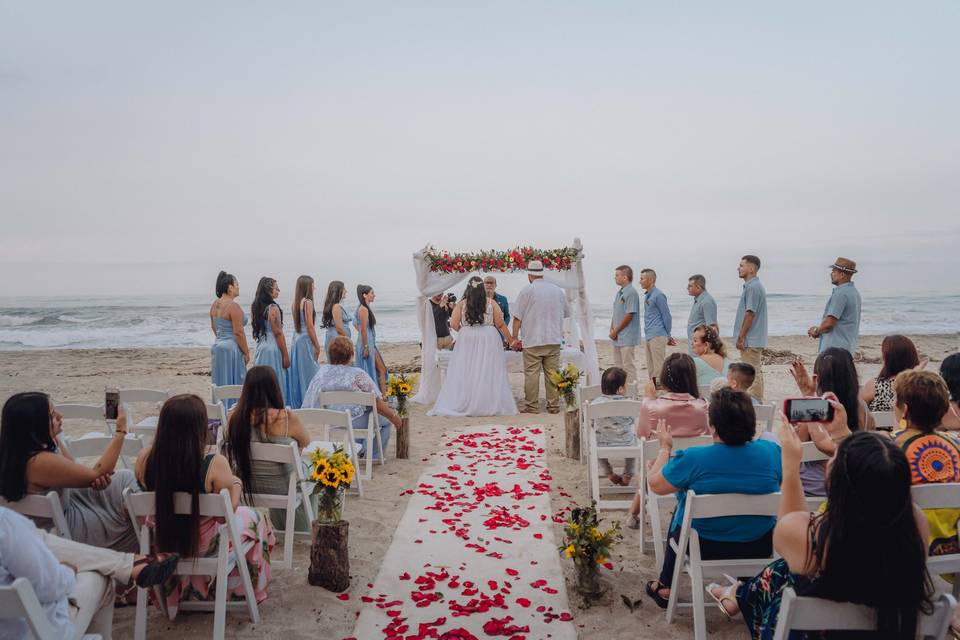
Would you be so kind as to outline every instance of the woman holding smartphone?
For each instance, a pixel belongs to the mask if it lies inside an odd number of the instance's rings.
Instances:
[[[351,324],[355,320],[353,314],[343,306],[343,302],[347,296],[347,291],[342,281],[330,281],[323,307],[321,325],[326,331],[324,345],[325,360],[330,363],[329,352],[329,344],[336,336],[343,336],[352,340]]]
[[[377,380],[381,393],[386,393],[386,369],[376,345],[376,317],[369,305],[375,301],[375,292],[371,286],[362,284],[357,286],[357,292],[360,305],[357,312],[356,324],[358,328],[358,337],[356,347],[356,366],[364,370],[372,379]]]
[[[253,364],[270,366],[275,370],[285,401],[289,398],[289,380],[290,358],[283,332],[283,318],[282,311],[275,301],[280,292],[276,279],[263,276],[259,281],[255,298],[251,309],[253,335],[258,344]]]
[[[222,270],[218,275],[216,283],[216,299],[211,306],[210,313],[211,327],[215,336],[215,342],[211,349],[211,371],[212,383],[217,386],[230,385],[242,385],[245,377],[246,367],[250,360],[249,350],[244,329],[248,319],[236,301],[239,291],[239,286],[236,277]],[[225,406],[228,410],[236,400],[224,400]]]

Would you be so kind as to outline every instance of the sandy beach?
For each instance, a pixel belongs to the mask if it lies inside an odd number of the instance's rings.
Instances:
[[[376,469],[363,499],[349,498],[343,517],[349,520],[352,579],[349,601],[340,601],[330,592],[306,584],[309,540],[297,539],[293,570],[275,570],[268,598],[261,606],[262,624],[254,626],[241,614],[228,615],[228,636],[240,638],[343,638],[351,636],[360,604],[375,576],[410,497],[400,494],[413,485],[421,472],[424,459],[436,450],[440,436],[450,428],[504,422],[489,418],[456,419],[426,416],[427,407],[413,405],[410,460],[393,460],[393,441],[388,465]],[[79,350],[0,352],[0,400],[18,391],[41,390],[50,393],[55,401],[101,402],[105,385],[144,387],[209,396],[209,351],[205,349],[132,349],[124,350]],[[639,554],[636,531],[627,530],[612,559],[615,569],[604,574],[611,587],[606,600],[588,610],[580,609],[572,588],[572,565],[563,561],[575,625],[582,638],[691,638],[692,619],[683,613],[677,623],[668,626],[661,611],[643,595],[643,584],[656,576],[653,556]],[[509,422],[518,426],[543,425],[547,444],[547,463],[553,478],[551,502],[555,513],[575,502],[587,503],[586,467],[562,457],[563,433],[562,416],[544,414],[518,416]],[[787,364],[795,355],[812,365],[818,343],[804,336],[770,338],[771,362],[764,366],[767,402],[777,402],[796,391]],[[161,633],[176,633],[183,638],[208,638],[212,629],[212,617],[204,614],[182,614],[174,624],[151,610],[148,635],[158,638]],[[930,360],[934,370],[945,356],[958,350],[960,339],[955,335],[913,336],[919,351]],[[391,370],[419,370],[419,347],[414,343],[381,344],[384,359]],[[858,367],[862,380],[878,373],[881,336],[863,336]],[[741,622],[728,623],[716,612],[708,613],[708,630],[718,638],[740,638],[748,636]],[[132,637],[134,609],[117,609],[114,633],[117,638]],[[613,363],[609,342],[598,343],[602,368]],[[621,594],[644,603],[632,614],[621,602]],[[510,374],[515,396],[521,393],[521,375]],[[623,520],[625,512],[605,512],[605,518]],[[68,435],[80,435],[84,425],[69,426]]]

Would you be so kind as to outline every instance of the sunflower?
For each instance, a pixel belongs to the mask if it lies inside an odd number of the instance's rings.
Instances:
[[[322,481],[322,477],[329,470],[329,462],[324,458],[319,458],[315,460],[315,465],[311,475],[311,479],[317,481]]]
[[[399,392],[405,395],[410,393],[412,389],[410,385],[406,383],[400,383],[398,386]]]
[[[330,487],[335,489],[339,487],[342,479],[342,474],[338,469],[332,468],[327,468],[321,475],[319,481],[325,486]]]
[[[564,551],[565,554],[567,558],[572,558],[575,552],[575,546],[571,543]]]
[[[602,555],[604,554],[600,554],[597,559],[597,564],[598,564],[602,565],[606,560],[606,558]]]

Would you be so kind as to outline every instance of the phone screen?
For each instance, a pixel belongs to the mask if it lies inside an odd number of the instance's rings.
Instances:
[[[109,420],[116,420],[118,417],[119,391],[116,389],[107,388],[105,394],[105,417]]]
[[[833,417],[833,409],[827,400],[816,398],[807,398],[803,399],[793,399],[787,400],[786,413],[789,422],[793,423],[802,422],[829,422]]]

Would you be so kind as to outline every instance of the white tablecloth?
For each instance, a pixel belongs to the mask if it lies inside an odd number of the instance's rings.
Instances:
[[[580,350],[573,347],[568,346],[561,349],[560,360],[562,366],[566,366],[569,362],[575,365],[580,371],[584,371],[586,362],[584,354]],[[503,354],[506,360],[508,371],[522,373],[523,369],[522,358],[522,352],[504,350]],[[452,355],[452,350],[437,350],[436,355],[436,364],[444,375]]]

